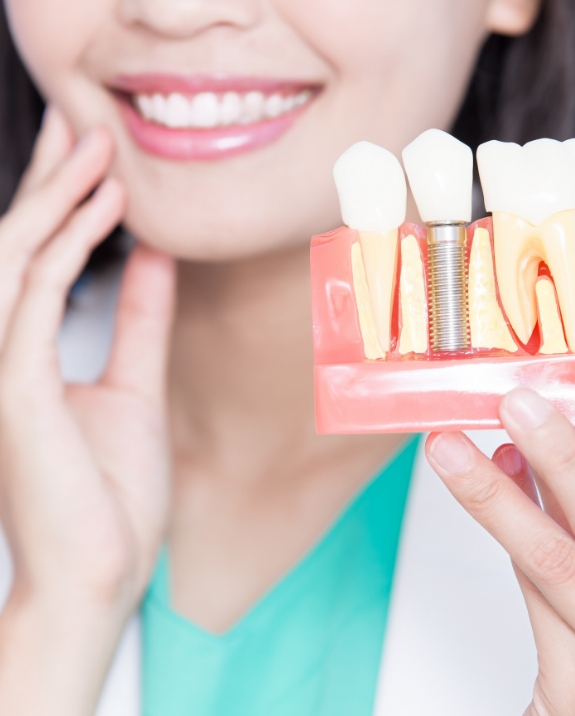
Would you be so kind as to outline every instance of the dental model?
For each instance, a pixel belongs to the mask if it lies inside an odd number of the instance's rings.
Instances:
[[[575,139],[562,143],[544,138],[523,146],[492,141],[479,147],[477,159],[487,209],[493,215],[469,225],[472,212],[473,158],[470,148],[444,132],[432,129],[422,134],[403,151],[403,162],[424,227],[406,222],[406,178],[397,157],[368,141],[355,144],[340,157],[333,170],[345,227],[312,239],[311,253],[317,428],[322,433],[380,432],[491,428],[500,426],[497,409],[502,396],[518,385],[530,386],[552,401],[575,423]]]

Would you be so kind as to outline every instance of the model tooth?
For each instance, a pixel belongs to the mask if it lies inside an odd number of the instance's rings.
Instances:
[[[551,271],[557,292],[568,344],[571,351],[575,351],[575,142],[571,140],[561,143],[547,138],[521,145],[489,141],[478,148],[478,162],[486,206],[493,214],[495,259],[496,273],[502,303],[508,318],[519,339],[524,343],[528,342],[537,322],[537,306],[536,285],[541,262],[545,262]]]
[[[477,152],[478,166],[484,195],[486,210],[493,212],[504,212],[518,215],[535,225],[539,225],[555,213],[575,209],[575,139],[563,143],[550,139],[540,139],[529,143],[522,147],[518,144],[493,141],[481,145]]]
[[[340,200],[343,220],[350,227],[359,231],[363,259],[373,318],[379,346],[385,352],[390,350],[391,318],[395,285],[398,245],[398,228],[405,220],[407,191],[404,173],[396,157],[385,149],[368,142],[359,142],[346,151],[338,160],[334,168],[334,176]],[[365,325],[369,324],[368,316],[362,319]]]
[[[340,156],[334,167],[334,176],[339,196],[343,221],[348,226],[359,231],[386,233],[398,227],[405,221],[406,209],[406,183],[403,171],[397,158],[390,152],[372,143],[363,141],[355,144]]]
[[[404,149],[403,154],[404,165],[421,218],[425,223],[438,222],[470,222],[472,213],[473,156],[470,148],[449,134],[437,129],[430,129],[425,132]]]

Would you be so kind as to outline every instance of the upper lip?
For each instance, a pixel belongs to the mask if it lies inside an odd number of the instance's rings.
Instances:
[[[211,92],[215,93],[260,91],[265,94],[272,93],[295,93],[307,89],[319,90],[322,84],[316,81],[294,80],[244,76],[236,76],[220,74],[205,75],[201,74],[193,75],[182,75],[155,73],[144,73],[128,75],[118,75],[108,84],[114,90],[133,94],[158,92],[164,94],[174,93],[195,94],[202,92]]]

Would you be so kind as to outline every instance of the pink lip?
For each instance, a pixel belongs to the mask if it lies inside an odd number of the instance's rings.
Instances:
[[[228,91],[243,92],[253,90],[269,93],[293,94],[310,87],[318,89],[317,85],[260,78],[238,78],[223,76],[195,76],[187,77],[153,74],[116,77],[111,86],[114,91],[130,133],[140,147],[151,154],[174,160],[211,160],[222,159],[260,148],[278,139],[287,132],[308,107],[310,103],[277,118],[246,125],[235,125],[213,129],[172,129],[145,120],[133,106],[129,94],[136,93],[152,94],[156,92],[167,94],[174,92],[190,94],[206,91],[222,93]]]

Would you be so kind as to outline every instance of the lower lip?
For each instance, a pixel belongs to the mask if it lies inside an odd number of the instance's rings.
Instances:
[[[132,105],[128,97],[120,96],[118,100],[130,133],[138,145],[147,152],[165,158],[184,161],[210,161],[226,158],[258,149],[277,140],[286,133],[306,109],[307,105],[276,118],[256,123],[211,129],[172,129],[144,120]]]

